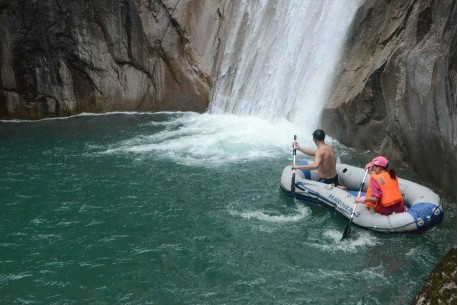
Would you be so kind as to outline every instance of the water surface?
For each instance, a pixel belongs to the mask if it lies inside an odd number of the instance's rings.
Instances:
[[[456,203],[445,202],[445,220],[438,228],[421,235],[386,235],[354,227],[349,241],[340,242],[347,219],[323,207],[293,201],[278,188],[283,166],[292,163],[291,146],[292,135],[296,132],[302,145],[312,145],[309,130],[300,130],[286,122],[271,123],[251,117],[186,113],[157,113],[143,114],[115,113],[107,115],[84,115],[70,118],[29,122],[0,122],[0,181],[1,185],[0,304],[309,304],[408,304],[420,289],[428,274],[451,247],[456,245]],[[372,157],[335,144],[341,161],[360,166]],[[406,168],[400,168],[402,177],[416,178],[415,173]]]

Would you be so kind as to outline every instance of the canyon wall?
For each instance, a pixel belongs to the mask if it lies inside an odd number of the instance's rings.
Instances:
[[[12,1],[0,0],[0,115],[0,119],[37,119],[47,117],[64,116],[85,112],[128,111],[205,111],[209,104],[236,0],[102,0],[98,1],[68,0],[43,1],[25,0]],[[322,115],[322,127],[332,136],[345,145],[386,155],[392,160],[410,165],[428,181],[440,187],[447,195],[456,196],[456,0],[396,0],[386,1],[364,0],[349,31],[341,64],[338,69],[332,91]]]
[[[440,187],[444,194],[456,199],[456,170],[457,166],[456,133],[456,0],[398,0],[388,1],[366,0],[357,13],[347,39],[342,62],[337,74],[331,95],[323,111],[322,122],[324,129],[343,144],[362,150],[371,150],[370,155],[383,154],[400,164],[408,164],[428,181]]]
[[[226,33],[226,15],[230,13],[233,4],[226,0],[178,0],[170,1],[118,0],[82,1],[58,0],[54,1],[0,0],[0,119],[20,118],[29,119],[70,115],[85,112],[128,111],[206,111],[217,71]]]

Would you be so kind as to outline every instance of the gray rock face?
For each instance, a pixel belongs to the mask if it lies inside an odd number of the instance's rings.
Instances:
[[[229,0],[122,0],[78,1],[60,0],[54,1],[0,0],[0,107],[0,118],[36,119],[45,117],[64,116],[84,112],[125,111],[203,111],[207,108],[223,50],[233,7],[238,2]],[[366,0],[360,8],[354,21],[347,40],[344,58],[335,82],[332,93],[323,113],[323,129],[346,145],[387,155],[392,160],[408,163],[428,180],[436,184],[452,196],[456,195],[456,0],[402,0],[386,1]]]
[[[395,161],[409,164],[427,180],[440,186],[444,194],[456,198],[456,22],[456,0],[409,0],[381,1],[367,0],[360,8],[353,23],[346,45],[343,61],[330,98],[323,112],[323,126],[330,134],[346,145],[383,154]]]
[[[5,1],[0,2],[0,118],[13,118],[32,119],[50,116],[62,116],[84,112],[123,111],[173,111],[180,110],[205,111],[208,104],[220,57],[219,48],[224,47],[225,28],[225,16],[231,9],[231,1],[224,0],[154,1],[127,0],[73,1],[64,0],[52,1]]]

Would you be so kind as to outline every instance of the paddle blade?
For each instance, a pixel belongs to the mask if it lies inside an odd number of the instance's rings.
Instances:
[[[350,221],[345,228],[344,232],[342,236],[341,241],[343,241],[343,240],[348,238],[350,234],[351,229],[351,225],[352,221],[350,219]]]

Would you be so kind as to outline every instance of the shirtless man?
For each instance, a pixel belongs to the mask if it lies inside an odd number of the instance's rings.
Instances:
[[[338,178],[336,170],[336,157],[332,145],[324,143],[325,133],[322,129],[318,129],[313,132],[313,140],[317,147],[317,150],[303,148],[295,141],[293,144],[297,150],[303,153],[314,157],[314,161],[312,164],[304,165],[293,165],[293,169],[313,170],[318,169],[319,182],[329,184],[338,185]]]

